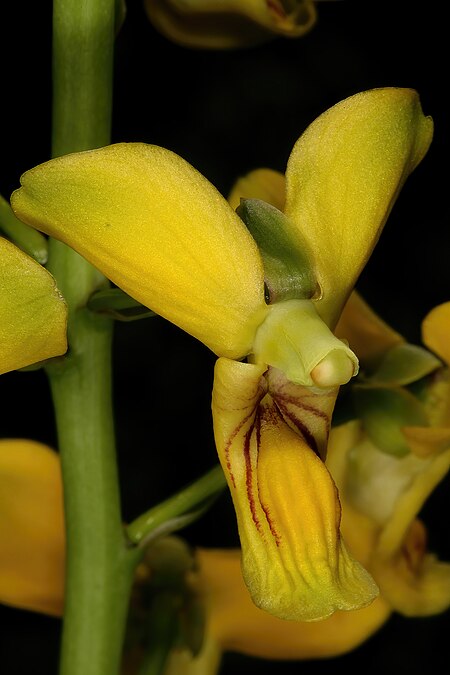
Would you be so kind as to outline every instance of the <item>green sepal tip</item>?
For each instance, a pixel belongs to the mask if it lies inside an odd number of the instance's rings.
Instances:
[[[305,241],[301,240],[300,235],[294,240],[286,227],[287,217],[275,207],[259,199],[242,199],[236,211],[256,241],[263,261],[265,276],[265,281],[268,292],[268,302],[273,303],[285,300],[296,299],[310,299],[319,295],[319,287],[315,276],[312,256]]]

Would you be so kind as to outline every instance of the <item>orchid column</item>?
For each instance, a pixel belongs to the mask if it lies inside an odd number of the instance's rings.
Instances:
[[[133,554],[127,552],[121,520],[111,399],[111,351],[112,321],[94,315],[86,309],[86,302],[94,290],[106,284],[106,279],[74,250],[51,238],[50,243],[49,266],[69,306],[68,352],[63,362],[47,367],[55,408],[63,475],[67,542],[66,598],[61,656],[61,675],[113,675],[119,672],[124,629],[133,565]],[[115,0],[55,0],[53,22],[53,122],[52,155],[56,156],[106,145],[110,142],[115,8]]]

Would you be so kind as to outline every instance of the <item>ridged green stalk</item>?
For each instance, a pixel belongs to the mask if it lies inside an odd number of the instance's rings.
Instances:
[[[128,547],[122,523],[116,460],[111,381],[111,361],[112,321],[89,311],[85,306],[94,289],[107,286],[106,280],[86,261],[66,245],[52,239],[49,243],[49,268],[69,306],[69,350],[64,362],[47,367],[54,403],[63,476],[67,538],[66,598],[61,651],[60,675],[119,675],[130,588],[138,552]],[[115,0],[54,0],[53,33],[53,94],[52,157],[109,144],[111,129]]]

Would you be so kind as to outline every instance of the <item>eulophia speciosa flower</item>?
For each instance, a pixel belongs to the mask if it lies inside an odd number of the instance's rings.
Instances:
[[[58,290],[54,278],[47,270],[7,239],[0,236],[0,374],[28,366],[47,359],[64,354],[67,349],[66,327],[67,323],[67,305]]]
[[[329,445],[328,466],[339,487],[343,508],[343,529],[351,549],[373,574],[383,596],[395,610],[407,616],[419,616],[435,614],[448,609],[450,602],[450,564],[442,562],[428,550],[426,529],[420,518],[420,512],[427,498],[447,474],[450,466],[450,347],[450,302],[434,307],[422,322],[422,340],[429,352],[408,343],[380,319],[359,297],[355,296],[349,302],[345,315],[345,331],[354,346],[364,343],[360,384],[354,388],[353,397],[358,418],[332,430]],[[377,344],[370,338],[378,334]]]
[[[417,93],[409,89],[387,88],[360,93],[332,107],[311,124],[295,145],[287,164],[285,213],[260,202],[246,202],[242,214],[249,229],[218,191],[188,163],[167,149],[138,143],[122,143],[49,161],[23,174],[21,188],[12,195],[12,206],[21,220],[69,244],[127,293],[202,341],[218,356],[213,393],[213,417],[218,452],[235,504],[242,547],[243,574],[255,604],[285,619],[308,620],[324,618],[337,610],[365,606],[376,596],[377,588],[365,570],[348,554],[339,532],[340,509],[337,491],[324,463],[329,424],[338,389],[358,371],[358,360],[346,343],[332,335],[341,310],[378,238],[401,186],[426,153],[432,136],[432,120],[423,115]]]
[[[252,46],[270,41],[278,36],[297,38],[309,32],[316,22],[316,14],[315,3],[311,0],[239,0],[144,0],[144,5],[148,18],[158,31],[170,40],[185,47],[207,49],[232,49]]]

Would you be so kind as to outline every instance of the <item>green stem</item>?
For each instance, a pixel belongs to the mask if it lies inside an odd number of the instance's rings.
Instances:
[[[52,367],[49,373],[56,414],[64,484],[67,539],[66,599],[60,670],[62,675],[114,675],[119,672],[129,595],[137,552],[127,548],[120,514],[120,502],[114,445],[114,433],[112,421],[110,352],[111,332],[108,321],[92,317],[87,310],[79,310],[76,319],[76,353],[70,355],[62,368]]]
[[[127,526],[127,535],[131,542],[138,544],[147,540],[153,534],[162,527],[173,530],[176,528],[170,528],[170,524],[174,521],[184,525],[190,523],[189,515],[183,520],[183,515],[188,514],[215,496],[226,487],[226,480],[221,466],[217,465],[206,474],[173,496],[162,502],[137,518]]]
[[[117,675],[120,670],[123,640],[132,578],[139,553],[127,547],[122,522],[116,461],[111,384],[111,362],[112,320],[90,313],[85,306],[93,291],[108,284],[103,276],[74,251],[58,241],[49,239],[49,267],[69,306],[69,353],[62,364],[55,364],[47,368],[54,402],[63,476],[67,541],[66,598],[61,653],[60,675]],[[98,147],[110,143],[115,0],[54,0],[53,37],[53,156]]]
[[[53,7],[53,109],[52,132],[52,155],[57,156],[76,151],[87,150],[109,144],[111,132],[115,5],[115,0],[54,0]]]

